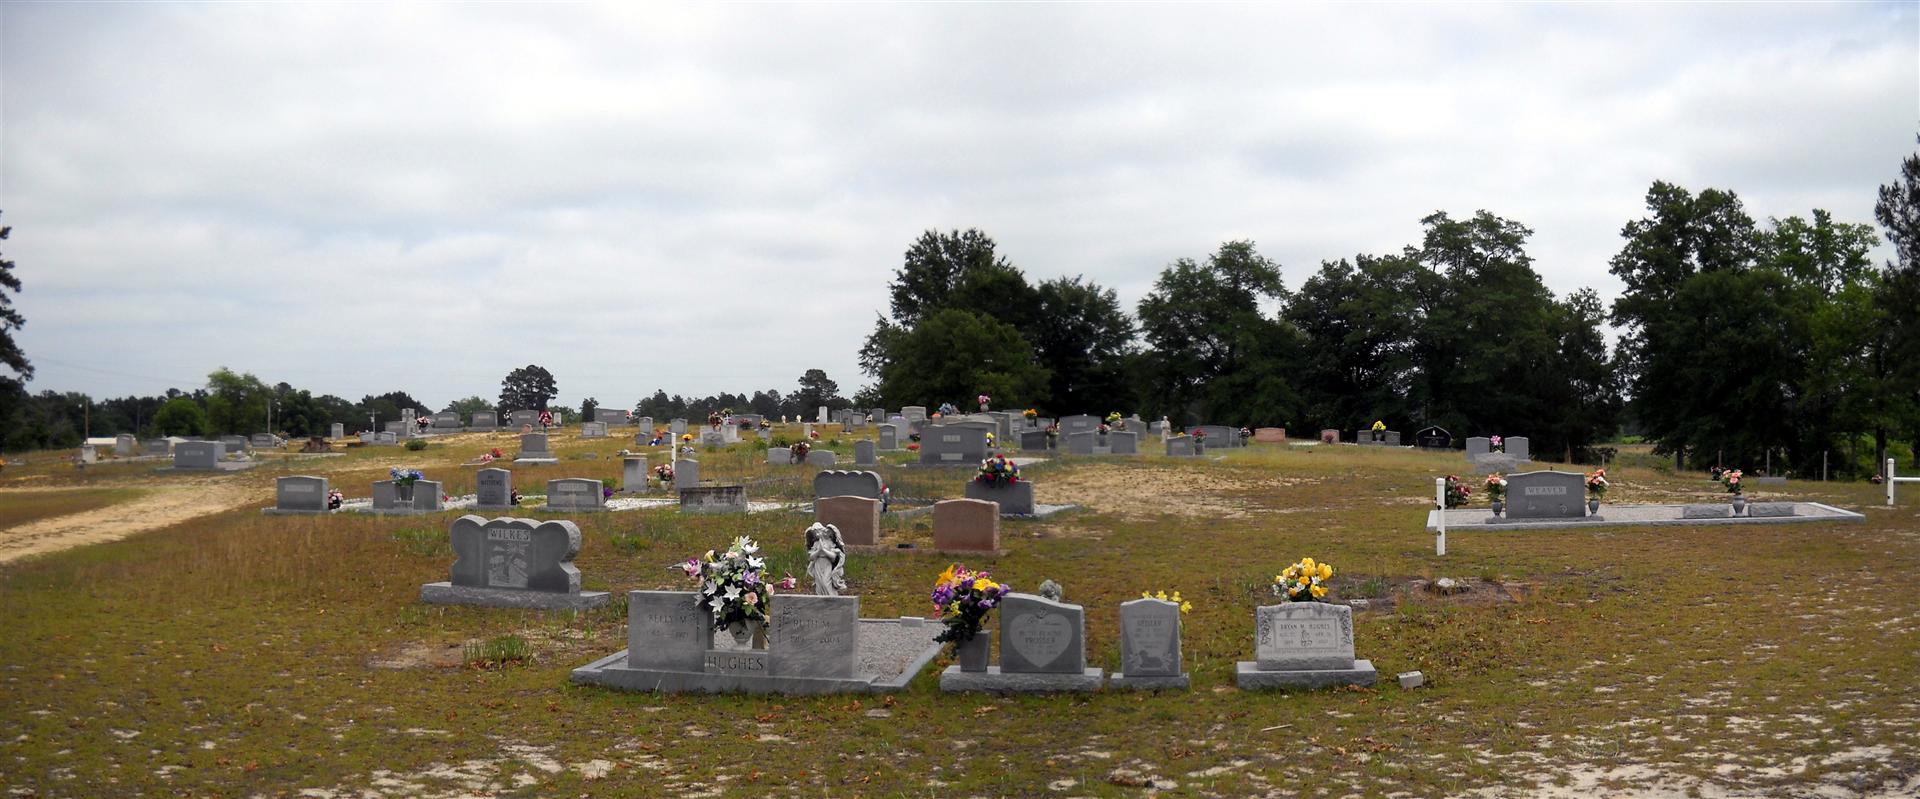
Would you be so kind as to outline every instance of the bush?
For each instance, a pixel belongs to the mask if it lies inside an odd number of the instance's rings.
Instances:
[[[418,438],[413,438],[406,441],[405,448],[410,451],[420,451],[426,449],[428,445],[426,440]]]

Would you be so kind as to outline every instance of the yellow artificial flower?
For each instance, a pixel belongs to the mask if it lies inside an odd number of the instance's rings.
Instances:
[[[1168,597],[1165,591],[1163,590],[1156,593],[1155,598],[1164,601],[1168,599]]]
[[[949,566],[944,572],[940,574],[936,581],[936,585],[946,584],[952,581],[955,577],[955,571],[957,564]]]
[[[1301,564],[1300,564],[1302,571],[1309,573],[1315,572],[1317,568],[1315,562],[1311,557],[1302,559]]]
[[[1189,613],[1192,608],[1192,604],[1189,602],[1182,602],[1180,608],[1181,613]]]
[[[1147,599],[1153,598],[1151,592],[1147,591],[1143,591],[1140,598]]]
[[[1330,565],[1322,563],[1319,568],[1319,576],[1321,580],[1330,579],[1333,573],[1332,567]]]
[[[1311,593],[1313,597],[1318,598],[1326,596],[1327,591],[1324,587],[1317,585],[1311,586]]]

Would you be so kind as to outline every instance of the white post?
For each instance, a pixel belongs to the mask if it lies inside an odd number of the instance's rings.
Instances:
[[[1436,478],[1436,495],[1437,517],[1436,556],[1442,556],[1446,555],[1446,478]]]
[[[1886,486],[1887,504],[1891,508],[1895,503],[1895,487],[1897,482],[1895,474],[1895,460],[1892,458],[1887,458],[1885,465],[1884,478]]]

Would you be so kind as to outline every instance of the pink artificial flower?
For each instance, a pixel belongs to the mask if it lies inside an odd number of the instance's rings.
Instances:
[[[797,579],[790,575],[779,582],[777,585],[780,589],[789,590],[794,589],[797,585]]]
[[[748,605],[757,604],[758,600],[758,595],[754,592],[749,592],[743,597]]]

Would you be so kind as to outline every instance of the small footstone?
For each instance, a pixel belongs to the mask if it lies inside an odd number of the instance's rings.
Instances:
[[[1424,683],[1424,676],[1422,672],[1418,671],[1413,671],[1398,674],[1397,677],[1400,687],[1404,689],[1411,689],[1421,687]]]

